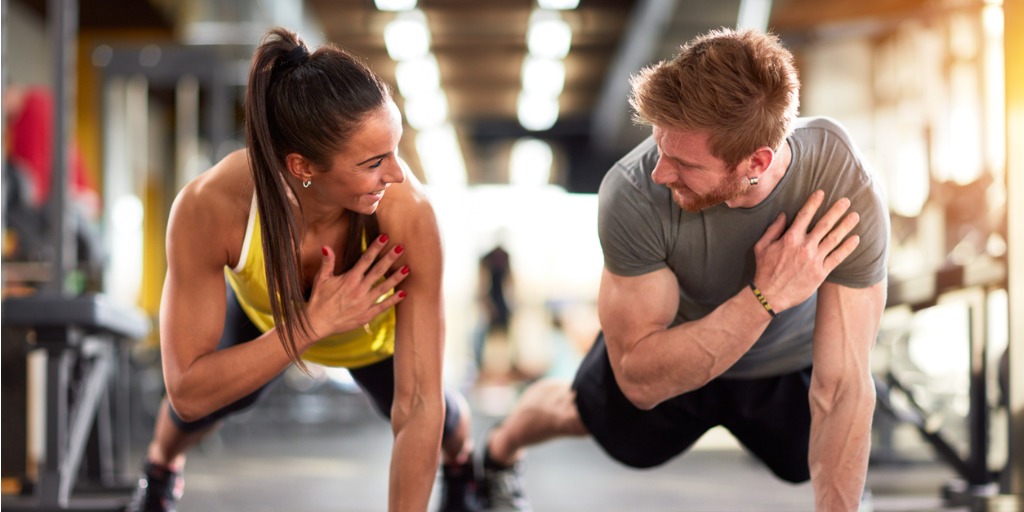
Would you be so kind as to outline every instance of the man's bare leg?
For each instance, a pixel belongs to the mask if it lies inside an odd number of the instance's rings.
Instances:
[[[554,379],[544,379],[536,382],[527,388],[507,418],[492,430],[486,442],[487,454],[493,462],[507,467],[521,459],[525,448],[554,438],[571,436],[575,437],[584,436],[588,434],[580,419],[575,403],[575,394],[569,381]]]

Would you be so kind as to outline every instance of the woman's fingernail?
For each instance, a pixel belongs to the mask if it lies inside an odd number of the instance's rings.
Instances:
[[[328,250],[326,246],[322,246],[322,252],[324,256],[327,256],[328,254]]]
[[[401,274],[405,275],[409,273],[410,270],[407,264],[400,269]]]
[[[394,252],[397,254],[401,254],[402,253],[404,249],[403,246],[399,245],[398,245],[394,248]]]
[[[405,298],[407,294],[406,293],[405,291],[399,291],[398,294],[399,298]]]
[[[386,243],[388,239],[388,235],[386,234],[382,234],[378,237],[378,241],[381,243]]]

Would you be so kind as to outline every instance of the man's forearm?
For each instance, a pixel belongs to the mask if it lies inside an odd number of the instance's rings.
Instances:
[[[811,407],[812,417],[809,453],[809,464],[817,511],[857,511],[864,487],[870,449],[871,423],[875,400],[874,386],[860,380],[856,385],[840,394],[826,398],[816,397],[812,389]]]
[[[640,408],[650,408],[665,400],[703,386],[733,365],[757,340],[772,320],[753,293],[745,289],[702,319],[655,331],[632,345],[628,351],[618,354],[609,340],[609,351],[619,384],[628,398]],[[616,333],[606,331],[606,337],[610,339]]]

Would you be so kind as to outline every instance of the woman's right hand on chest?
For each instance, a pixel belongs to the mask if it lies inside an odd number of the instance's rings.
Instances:
[[[377,237],[351,269],[341,274],[335,274],[335,253],[326,246],[322,248],[323,255],[321,267],[315,279],[307,310],[311,326],[318,339],[364,326],[379,314],[392,307],[405,298],[405,291],[399,291],[382,300],[380,298],[407,277],[409,272],[408,266],[390,270],[394,263],[403,253],[402,245],[387,247],[388,235],[382,235]]]

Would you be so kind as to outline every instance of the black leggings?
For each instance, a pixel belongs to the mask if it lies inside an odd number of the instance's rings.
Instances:
[[[362,367],[348,370],[353,378],[363,391],[367,393],[380,413],[389,420],[394,394],[394,367],[393,356],[385,360]],[[222,336],[218,344],[218,350],[223,349],[258,338],[262,333],[251,321],[240,306],[231,287],[227,286],[225,322]],[[196,432],[208,429],[224,418],[247,409],[253,405],[280,379],[280,375],[252,393],[198,420],[187,422],[180,418],[167,401],[171,419],[182,432]],[[445,388],[445,417],[443,433],[444,439],[448,439],[458,427],[460,420],[460,411],[454,393]]]

